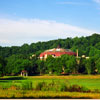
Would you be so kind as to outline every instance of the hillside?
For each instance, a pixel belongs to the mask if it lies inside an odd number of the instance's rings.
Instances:
[[[61,39],[53,40],[45,42],[30,43],[32,44],[28,45],[30,44],[24,44],[21,46],[4,47],[2,47],[0,45],[0,56],[4,57],[8,57],[14,54],[19,54],[30,55],[36,53],[37,55],[43,51],[51,48],[56,48],[59,44],[61,48],[70,49],[71,49],[71,50],[76,52],[76,49],[80,50],[79,51],[79,55],[83,55],[84,54],[88,56],[90,56],[94,55],[92,51],[98,50],[96,51],[100,50],[100,35],[98,34],[93,34],[93,35],[85,37],[82,37],[78,38],[80,37],[71,38]]]
[[[39,74],[37,75],[48,74],[52,74],[61,75],[61,73],[72,74],[100,74],[100,35],[98,34],[93,34],[93,35],[85,37],[83,37],[77,38],[79,37],[63,39],[53,40],[45,42],[40,42],[29,44],[31,45],[25,44],[24,45],[17,47],[19,46],[5,47],[0,47],[0,74],[1,76],[6,75],[18,75],[24,70],[28,72],[28,75],[32,75]],[[56,48],[59,44],[61,48],[70,49],[75,52],[76,52],[77,48],[79,50],[79,54],[80,58],[78,60],[75,56],[61,55],[63,56],[56,58],[51,57],[53,56],[49,56],[46,60],[46,61],[38,59],[39,54],[43,51],[52,48]],[[89,59],[82,58],[81,55],[84,55],[89,56]],[[33,54],[36,54],[36,56],[31,59],[30,60],[30,56]]]

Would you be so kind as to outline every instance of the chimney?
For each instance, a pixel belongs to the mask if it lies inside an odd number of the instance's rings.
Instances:
[[[60,48],[60,45],[58,45],[57,48]]]
[[[77,50],[77,59],[78,57],[78,48]]]

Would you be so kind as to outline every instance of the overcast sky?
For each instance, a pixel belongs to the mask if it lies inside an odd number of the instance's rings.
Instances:
[[[35,42],[42,41],[46,41],[61,38],[74,37],[79,36],[77,37],[84,36],[88,36],[94,33],[100,33],[100,0],[0,0],[0,46],[11,46],[15,45],[18,46],[25,44],[23,43],[27,43],[29,44]]]

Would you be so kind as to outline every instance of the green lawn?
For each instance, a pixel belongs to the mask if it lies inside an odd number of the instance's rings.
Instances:
[[[50,78],[46,78],[36,77],[35,79],[35,76],[31,77],[26,77],[12,76],[6,76],[2,78],[0,78],[0,87],[6,87],[4,88],[9,87],[16,84],[17,85],[21,85],[23,83],[28,82],[32,82],[33,83],[33,87],[35,87],[38,82],[44,82],[42,81],[49,83],[53,81],[62,82],[64,81],[65,82],[68,84],[73,85],[77,85],[75,84],[86,87],[93,90],[94,89],[99,89],[100,91],[100,78],[96,77],[98,78],[90,78],[92,79],[88,78],[88,76],[85,78],[79,78],[76,76],[75,75],[75,79],[73,75],[72,77],[74,78],[69,79],[67,79],[65,78],[69,76],[60,76],[57,78],[55,76],[55,78],[50,76]],[[64,77],[65,79],[62,78]],[[47,77],[49,77],[48,75]],[[60,77],[60,80],[59,78]]]
[[[32,83],[32,87],[35,88],[38,83],[41,82],[46,82],[48,84],[52,82],[56,82],[57,84],[64,83],[68,85],[76,85],[83,86],[93,91],[94,90],[98,89],[100,92],[100,75],[80,75],[76,76],[30,76],[26,77],[14,76],[9,76],[1,77],[0,80],[0,92],[1,90],[4,95],[4,96],[1,93],[0,95],[0,99],[3,96],[4,98],[6,94],[8,94],[10,93],[6,91],[10,91],[9,90],[13,92],[10,94],[14,94],[12,95],[10,96],[12,97],[14,95],[14,97],[18,98],[16,97],[17,93],[16,95],[17,92],[19,93],[18,96],[18,97],[22,97],[23,92],[23,90],[14,89],[14,88],[15,87],[11,88],[13,86],[17,86],[21,87],[22,86],[26,87],[28,83],[32,82],[30,83]],[[26,97],[29,97],[28,93],[30,92],[28,91],[31,91],[31,96],[33,92],[35,96],[35,93],[37,97],[38,98],[40,96],[41,98],[41,95],[44,95],[43,97],[47,96],[47,93],[46,95],[43,94],[47,91],[38,91],[30,90],[26,90],[24,91],[26,96],[27,94],[28,96]],[[93,94],[85,93],[80,93],[80,96],[81,94],[83,98],[87,97],[87,99],[89,95],[89,98],[100,98],[100,94],[99,96],[98,93],[91,93]],[[60,91],[57,92],[53,91],[52,90],[51,93],[50,97],[51,96],[53,95],[54,98],[57,95],[59,98],[58,94],[60,95],[59,93]],[[73,98],[75,97],[76,99],[77,92],[75,93],[73,92],[68,92],[68,93],[71,97],[73,94],[73,93],[75,94]],[[62,98],[63,97],[68,97],[67,92],[66,93],[65,92],[62,94]],[[38,97],[36,93],[39,93],[41,94],[39,95]],[[54,96],[53,93],[52,92],[56,92],[54,93],[56,94]],[[67,94],[65,95],[67,96],[63,95],[65,94]],[[94,95],[94,97],[91,96]],[[6,92],[4,92],[5,90]],[[19,90],[20,92],[18,92]]]
[[[71,85],[75,84],[86,87],[92,90],[95,89],[99,89],[100,91],[100,79],[70,79],[68,80]]]

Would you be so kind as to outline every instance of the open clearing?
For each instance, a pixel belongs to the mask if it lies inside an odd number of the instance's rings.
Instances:
[[[0,80],[0,98],[92,98],[96,99],[99,98],[100,100],[100,75],[78,75],[76,76],[70,75],[68,76],[30,76],[26,77],[14,76],[9,76],[1,77]],[[30,89],[28,90],[24,88],[25,89],[18,89],[14,86],[21,87],[23,84],[26,88],[25,83],[30,82],[32,83],[32,87],[35,88],[37,84],[37,83],[41,82],[45,82],[49,84],[51,82],[53,82],[54,80],[57,84],[64,83],[65,83],[69,85],[76,85],[83,86],[91,90],[92,91],[98,91],[94,93],[94,92],[89,93],[77,92],[59,91],[45,91],[33,90],[35,89],[30,90]]]

